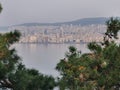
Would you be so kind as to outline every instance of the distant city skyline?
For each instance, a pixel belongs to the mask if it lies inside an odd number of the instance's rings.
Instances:
[[[67,21],[77,20],[77,19],[93,17],[107,17],[116,16],[120,16],[120,10],[119,12],[120,4],[119,6],[120,0],[0,0],[1,5],[2,3],[3,10],[1,14],[0,15],[0,26],[7,26],[24,23],[36,22],[43,23],[64,22]]]

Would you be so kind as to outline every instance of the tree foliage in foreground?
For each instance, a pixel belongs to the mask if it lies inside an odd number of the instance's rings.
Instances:
[[[6,34],[0,34],[0,85],[1,83],[0,87],[4,88],[7,87],[12,88],[12,84],[9,80],[9,75],[12,71],[13,73],[15,69],[20,60],[20,58],[17,54],[15,49],[10,47],[12,46],[11,45],[18,41],[20,37],[20,33],[17,31],[13,31],[15,32],[4,33]]]
[[[53,89],[56,85],[54,78],[51,76],[44,75],[39,73],[37,70],[33,69],[26,69],[24,65],[20,64],[19,64],[15,73],[11,73],[10,76],[10,80],[13,85],[13,90],[53,90]]]
[[[88,48],[91,52],[90,53],[80,54],[74,46],[69,47],[69,51],[66,55],[66,59],[63,59],[57,64],[56,69],[60,72],[61,76],[61,78],[59,78],[59,84],[60,90],[66,90],[64,89],[75,90],[120,90],[117,88],[120,88],[120,45],[114,42],[118,37],[117,36],[118,32],[120,29],[120,22],[119,18],[112,18],[106,23],[107,27],[107,30],[104,36],[104,38],[103,42],[100,43],[92,42],[88,44]]]
[[[18,41],[19,41],[20,35],[21,34],[17,31],[12,31],[14,32],[9,32],[4,34],[0,34],[0,87],[5,88],[12,88],[14,90],[53,90],[53,89],[56,85],[56,83],[53,77],[51,76],[44,75],[38,72],[37,70],[33,69],[28,69],[21,63],[21,59],[20,58],[17,54],[15,49],[11,47],[11,45]]]
[[[2,8],[1,3],[0,5],[0,14],[2,10]]]

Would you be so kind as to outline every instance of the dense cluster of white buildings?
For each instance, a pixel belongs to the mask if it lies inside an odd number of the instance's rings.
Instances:
[[[90,25],[86,26],[74,25],[62,25],[60,26],[15,26],[8,28],[11,30],[15,30],[15,29],[20,31],[22,34],[22,36],[20,40],[21,43],[79,43],[90,42],[94,41],[99,42],[103,40],[103,35],[106,30],[106,26],[104,25]]]

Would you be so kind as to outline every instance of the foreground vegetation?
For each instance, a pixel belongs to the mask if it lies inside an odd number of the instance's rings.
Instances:
[[[115,44],[115,39],[118,39],[117,35],[119,30],[120,30],[120,22],[119,18],[111,18],[110,20],[106,22],[107,28],[107,30],[104,36],[104,38],[103,42],[100,43],[92,42],[88,44],[88,49],[92,52],[90,53],[81,54],[80,51],[79,53],[75,47],[69,47],[69,51],[66,55],[65,59],[63,59],[57,64],[56,68],[60,73],[62,77],[59,80],[59,84],[60,90],[66,90],[64,89],[75,90],[119,90],[120,86],[120,45],[116,43]]]

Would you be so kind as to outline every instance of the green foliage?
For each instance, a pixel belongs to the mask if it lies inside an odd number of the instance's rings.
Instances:
[[[16,54],[16,50],[14,48],[10,48],[10,44],[12,44],[16,42],[17,42],[20,37],[20,36],[19,32],[15,31],[13,32],[8,33],[4,34],[1,34],[0,37],[0,76],[1,78],[0,79],[3,79],[8,73],[9,75],[9,72],[13,71],[15,69],[15,65],[17,64],[20,59],[18,55]],[[5,73],[2,72],[3,70],[4,72]],[[13,38],[14,36],[14,40]]]
[[[3,81],[2,86],[3,87],[10,87],[10,88],[12,87],[11,83],[10,83],[7,81],[5,80],[9,79],[9,74],[15,70],[17,64],[19,63],[20,59],[20,58],[17,54],[15,49],[10,47],[10,45],[14,44],[15,43],[19,40],[20,36],[20,33],[17,31],[12,32],[3,34],[0,34],[0,81]]]
[[[98,44],[95,42],[91,42],[93,43],[89,43],[88,46],[89,50],[90,50],[94,52],[99,53],[102,51],[102,47]]]
[[[113,38],[112,37],[116,39],[117,39],[117,34],[120,29],[120,22],[119,18],[112,18],[114,17],[110,18],[111,19],[106,22],[107,28],[107,32],[105,33],[109,38]]]
[[[37,70],[33,69],[26,69],[24,65],[20,64],[19,64],[17,69],[15,73],[11,73],[10,75],[10,79],[13,84],[13,89],[16,90],[53,90],[53,89],[56,85],[54,78],[51,76],[46,76],[42,74],[40,74]]]
[[[118,18],[112,18],[114,17],[110,18],[111,19],[106,22],[107,28],[107,30],[104,37],[104,43],[102,44],[106,45],[109,45],[110,42],[114,41],[114,39],[118,39],[117,35],[120,29],[120,19]]]
[[[107,30],[105,34],[105,38],[103,41],[104,44],[96,43],[97,42],[92,42],[88,44],[88,49],[90,49],[91,53],[87,53],[80,55],[79,54],[79,53],[75,47],[71,47],[70,46],[69,51],[66,56],[66,59],[63,59],[57,64],[56,69],[60,72],[61,76],[61,77],[59,80],[59,84],[60,90],[66,90],[64,89],[75,90],[114,90],[120,88],[120,45],[118,45],[113,41],[116,39],[118,31],[120,30],[119,28],[120,26],[120,20],[116,18],[112,18],[108,21],[107,22]],[[106,42],[107,40],[107,44]]]
[[[60,73],[62,76],[62,77],[59,81],[60,86],[61,90],[65,90],[63,89],[68,88],[72,90],[76,90],[80,89],[80,87],[82,84],[82,82],[79,82],[80,80],[79,76],[80,78],[80,73],[84,72],[85,68],[85,62],[83,66],[80,62],[79,55],[78,56],[79,52],[78,54],[77,49],[71,46],[70,48],[69,46],[69,52],[66,58],[68,59],[66,60],[67,59],[63,59],[59,62],[61,63],[58,63],[56,68]]]
[[[0,3],[0,14],[2,10],[2,5]]]

